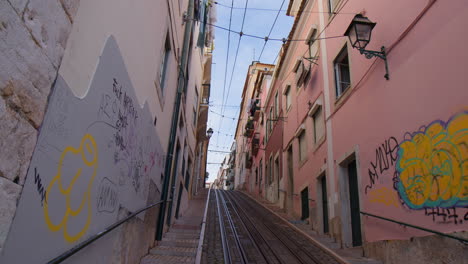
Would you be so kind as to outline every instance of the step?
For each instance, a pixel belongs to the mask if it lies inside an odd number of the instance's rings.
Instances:
[[[199,233],[189,234],[191,233],[177,233],[167,232],[169,233],[165,233],[163,237],[166,238],[186,239],[199,239],[200,235]]]
[[[198,247],[198,240],[167,240],[163,239],[163,240],[159,242],[158,246],[162,246],[179,247],[194,248]]]
[[[189,229],[185,229],[171,228],[169,231],[169,232],[174,233],[180,233],[195,234],[199,234],[201,230],[199,229],[195,230]]]
[[[189,263],[195,263],[195,257],[181,256],[172,256],[152,255],[147,255],[141,260],[140,264],[168,264]]]
[[[196,255],[197,248],[187,247],[176,247],[162,246],[158,246],[150,250],[150,254],[155,255],[176,256],[182,256],[195,257]]]

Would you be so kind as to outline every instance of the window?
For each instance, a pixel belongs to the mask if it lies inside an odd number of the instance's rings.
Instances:
[[[304,130],[299,134],[298,138],[299,144],[299,159],[301,162],[305,160],[307,152],[306,140],[305,136],[305,132]]]
[[[192,162],[191,162],[190,158],[188,159],[187,168],[185,174],[186,174],[185,179],[185,189],[188,190],[190,182],[190,171],[192,166]]]
[[[272,130],[273,124],[272,125],[273,119],[273,107],[271,107],[266,121],[266,133],[265,138],[267,142],[269,140],[269,136]]]
[[[328,0],[328,5],[329,9],[328,10],[331,15],[334,12],[337,5],[340,0]]]
[[[268,181],[270,185],[273,181],[273,159],[271,156],[269,160],[268,170],[268,174],[269,178]]]
[[[292,144],[290,145],[287,151],[288,173],[288,175],[290,180],[292,180],[294,176],[293,175],[293,153]]]
[[[160,68],[160,72],[159,81],[161,92],[164,93],[165,83],[166,85],[167,74],[168,62],[170,57],[171,51],[170,36],[169,32],[167,32],[166,37],[164,51],[161,62]]]
[[[197,118],[197,112],[194,107],[193,112],[193,126],[196,126]]]
[[[196,85],[195,88],[195,102],[194,100],[195,107],[198,107],[199,102],[199,98],[198,89]]]
[[[277,91],[275,95],[274,108],[274,117],[276,120],[279,116],[279,100],[278,93]]]
[[[291,105],[291,86],[289,85],[287,85],[285,89],[284,96],[285,94],[286,104],[286,110],[289,110]]]
[[[313,120],[314,138],[314,143],[317,143],[321,140],[324,135],[324,119],[322,111],[322,107],[318,107],[314,114],[312,116]]]
[[[255,171],[255,176],[256,174],[255,181],[255,185],[259,184],[258,183],[258,168],[256,168]]]
[[[279,179],[282,179],[282,174],[280,174],[279,159],[280,158],[276,158],[275,161],[275,180],[276,178],[279,182]]]
[[[262,179],[263,164],[262,160],[260,160],[258,170],[259,168],[259,184],[261,187]]]
[[[350,86],[350,75],[348,55],[347,51],[347,47],[345,46],[341,51],[334,61],[335,84],[336,86],[336,96],[337,98],[341,96]]]

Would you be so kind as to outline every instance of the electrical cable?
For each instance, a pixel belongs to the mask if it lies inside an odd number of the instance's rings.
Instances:
[[[229,21],[228,41],[227,45],[226,58],[226,63],[224,77],[224,81],[222,99],[222,103],[224,103],[225,93],[226,88],[227,70],[229,62],[229,57],[230,39],[231,30],[232,20],[232,13],[233,9],[231,9]],[[219,127],[220,129],[223,119],[221,119],[219,125]],[[233,4],[234,0],[231,0],[231,7],[233,7]],[[218,136],[216,140],[218,144]],[[217,130],[219,131],[219,129]],[[217,133],[219,134],[219,132]]]
[[[205,24],[227,31],[241,35],[241,32],[243,37],[244,36],[245,36],[258,39],[264,39],[268,37],[265,37],[249,34],[242,32],[237,31],[233,30],[227,28],[212,24],[208,23]],[[277,41],[285,43],[287,42],[300,41],[305,41],[310,39],[297,39],[277,38],[268,38],[268,41]],[[323,38],[315,38],[314,41],[317,40],[323,39],[338,38],[347,37],[345,36],[341,35],[339,36],[335,36]],[[195,21],[199,21],[194,19],[193,19]]]
[[[265,37],[265,41],[260,54],[259,57],[258,61],[260,61],[265,47],[268,41],[272,31],[276,23],[282,8],[285,2],[285,0],[283,0],[279,10],[278,11],[274,21],[271,27],[267,37]]]
[[[243,17],[240,34],[239,35],[239,39],[238,41],[236,53],[233,66],[230,80],[229,84],[228,91],[226,98],[226,102],[222,102],[223,104],[227,104],[227,100],[228,100],[231,88],[233,76],[237,61],[238,54],[241,42],[243,29],[244,27],[245,20],[247,7],[248,5],[248,0],[246,0],[246,4],[245,4]],[[224,109],[223,107],[221,113],[224,114],[225,107]],[[232,12],[232,9],[231,10]]]
[[[248,10],[263,11],[277,12],[278,11],[287,11],[287,9],[283,9],[277,10],[279,9],[258,8],[248,8]],[[304,13],[318,13],[335,14],[339,14],[335,12],[328,12],[310,11],[301,11]],[[231,8],[230,6],[225,5],[218,2],[214,2],[214,4],[224,7]],[[241,7],[233,7],[233,9],[244,9]],[[357,13],[339,13],[341,14],[351,14],[355,15]],[[296,13],[299,11],[297,10],[293,11],[290,11],[290,13]]]

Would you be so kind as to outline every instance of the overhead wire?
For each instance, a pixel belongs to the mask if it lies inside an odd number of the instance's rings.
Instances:
[[[233,9],[231,9],[229,21],[228,41],[227,45],[226,58],[226,63],[224,77],[224,81],[222,99],[222,103],[224,103],[224,101],[226,86],[227,72],[229,61],[229,57],[230,39],[231,30],[232,20],[232,13]],[[221,127],[222,121],[224,119],[221,119],[219,124],[219,128]],[[233,7],[234,0],[231,0],[231,7]],[[217,136],[216,142],[218,143],[218,138]],[[219,131],[219,129],[217,130]],[[219,132],[217,133],[219,134]]]
[[[285,43],[287,42],[300,41],[305,41],[310,39],[298,39],[278,38],[268,38],[268,41],[277,41]],[[233,30],[223,27],[213,24],[207,23],[206,24],[223,30],[228,31],[232,33],[241,34],[241,32]],[[259,39],[265,39],[266,37],[259,36],[251,34],[248,34],[244,32],[242,32],[242,36],[244,36]],[[326,39],[337,38],[341,38],[346,36],[340,35],[339,36],[335,36],[323,38],[315,38],[314,40]],[[192,19],[195,21],[198,21],[194,19]]]
[[[260,8],[250,7],[252,8],[248,8],[248,10],[259,11],[275,12],[280,11],[287,11],[287,9],[279,9],[281,10],[276,9]],[[335,14],[339,14],[336,12],[330,12],[326,11],[322,12],[316,11],[301,11],[304,13],[318,13]],[[231,8],[230,6],[225,5],[218,2],[214,2],[214,4],[224,7]],[[233,9],[238,9],[236,10],[243,9],[243,7],[242,7],[233,7]],[[290,11],[290,13],[296,13],[299,11],[297,10],[293,10],[295,11]],[[342,14],[357,14],[355,13],[339,13]]]
[[[227,100],[228,100],[232,84],[232,83],[234,72],[236,65],[241,42],[245,20],[247,7],[248,5],[248,0],[246,0],[242,22],[240,31],[239,36],[236,53],[232,70],[231,75],[231,76],[228,88],[228,92],[226,98],[226,102],[222,102],[223,104],[227,104]],[[225,107],[224,109],[223,107],[221,113],[224,114]]]
[[[264,38],[265,41],[259,56],[258,61],[260,61],[266,45],[268,41],[272,31],[273,31],[274,26],[275,26],[280,13],[283,6],[285,2],[285,0],[283,0],[279,10],[278,11],[274,21],[271,27],[267,37]]]

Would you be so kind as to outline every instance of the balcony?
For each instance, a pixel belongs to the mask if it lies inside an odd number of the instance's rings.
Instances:
[[[260,109],[261,111],[260,104],[260,99],[252,99],[251,102],[249,113],[251,118],[252,117],[254,121],[258,121],[258,120],[260,116]]]
[[[246,124],[245,126],[245,130],[244,135],[245,136],[249,138],[253,135],[254,129],[254,125],[253,121],[249,119]]]
[[[255,134],[252,140],[251,146],[251,150],[253,155],[256,156],[260,147],[260,137],[259,133],[255,133]]]

